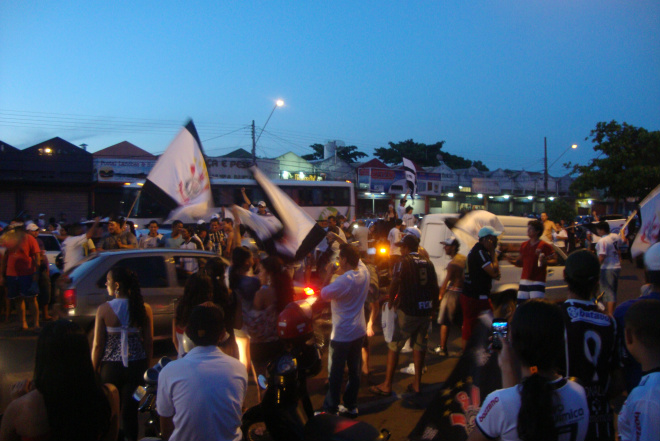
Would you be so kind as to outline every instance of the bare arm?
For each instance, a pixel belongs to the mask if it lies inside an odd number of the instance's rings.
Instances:
[[[172,323],[172,339],[174,346],[178,354],[178,345],[179,345],[177,336],[176,327],[176,320],[177,319],[173,318]]]
[[[245,193],[245,188],[241,188],[241,193],[246,204],[251,205],[251,201],[250,200],[247,196],[246,191]]]
[[[174,428],[173,417],[168,417],[160,416],[161,433],[161,437],[164,441],[168,441],[173,432]]]
[[[447,273],[445,278],[440,289],[439,299],[441,300],[446,292],[449,282],[457,278],[460,269],[456,267],[456,265],[449,264],[447,267]]]
[[[92,363],[95,371],[100,372],[100,365],[105,347],[106,335],[106,330],[103,311],[102,310],[105,306],[105,304],[100,306],[97,310],[95,324],[93,348],[92,349]]]
[[[142,330],[143,343],[147,358],[148,362],[150,363],[153,356],[153,315],[151,307],[146,303],[144,304],[146,313],[145,322],[143,325]]]
[[[367,325],[367,337],[371,337],[375,334],[373,330],[373,324],[377,319],[378,314],[380,306],[379,302],[377,301],[376,301],[371,303],[371,310],[369,318]]]

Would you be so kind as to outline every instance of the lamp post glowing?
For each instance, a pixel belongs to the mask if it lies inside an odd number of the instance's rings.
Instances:
[[[284,102],[281,98],[275,101],[275,105],[271,111],[257,138],[255,139],[255,124],[253,119],[252,124],[252,161],[256,166],[256,146],[265,128],[272,116],[275,110],[279,107],[284,106]]]
[[[544,196],[547,200],[548,186],[548,170],[551,169],[554,164],[567,152],[572,149],[575,150],[578,146],[577,144],[573,144],[561,153],[550,166],[548,166],[547,147],[547,138],[544,137]]]

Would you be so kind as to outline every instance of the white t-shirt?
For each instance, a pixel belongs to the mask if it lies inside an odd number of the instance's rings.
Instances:
[[[517,429],[518,414],[521,406],[520,384],[511,388],[496,390],[487,396],[475,420],[476,425],[483,434],[490,439],[499,438],[503,441],[519,441]],[[588,429],[589,419],[589,411],[584,388],[575,382],[567,380],[563,378],[552,383],[557,387],[555,397],[554,415],[557,428],[559,432],[559,441],[579,441],[584,440]],[[574,432],[575,436],[570,435]]]
[[[605,257],[601,265],[601,270],[606,269],[620,269],[621,265],[618,251],[622,242],[620,236],[614,233],[611,233],[602,237],[596,244],[596,252],[598,256],[604,255]]]
[[[655,441],[660,440],[660,371],[656,371],[643,376],[638,386],[633,389],[624,404],[619,414],[618,421],[618,428],[621,441]]]
[[[364,305],[366,300],[370,282],[370,273],[364,264],[360,259],[357,270],[347,271],[321,290],[321,299],[331,302],[332,318],[332,329],[331,340],[342,342],[350,342],[366,335],[366,323],[364,313]]]
[[[73,267],[85,257],[85,254],[83,246],[87,243],[88,239],[86,233],[78,236],[70,236],[65,239],[62,244],[64,257],[64,271],[66,271]]]
[[[366,226],[359,226],[353,230],[353,237],[359,241],[359,250],[367,253],[368,247],[368,241],[369,231]]]
[[[195,273],[199,270],[199,266],[196,258],[188,257],[181,258],[181,263],[184,271],[191,273]],[[192,239],[186,243],[185,241],[180,245],[179,249],[185,249],[196,250],[198,249],[196,243]]]
[[[403,216],[405,213],[406,207],[405,201],[403,205],[399,204],[401,203],[398,204],[396,209],[398,217],[399,218],[403,218]]]
[[[401,254],[400,247],[394,244],[398,242],[402,239],[402,233],[398,228],[394,227],[390,231],[388,235],[388,240],[390,243],[390,255],[396,255],[400,256]]]
[[[173,361],[165,366],[158,376],[157,407],[160,416],[173,417],[174,429],[170,441],[200,441],[215,440],[238,441],[242,439],[241,425],[242,407],[247,389],[247,373],[243,364],[238,360],[223,353],[215,346],[199,346],[194,348],[182,359]]]
[[[411,227],[415,226],[415,222],[416,220],[413,214],[411,213],[406,213],[400,218],[402,218],[403,224],[407,227]]]

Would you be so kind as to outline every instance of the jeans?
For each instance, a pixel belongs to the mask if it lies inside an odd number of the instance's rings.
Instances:
[[[140,360],[129,361],[129,365],[126,369],[120,361],[103,361],[101,364],[100,376],[103,383],[111,383],[118,389],[120,396],[121,417],[120,422],[120,427],[123,431],[125,437],[132,441],[137,440],[138,434],[138,411],[139,403],[131,397],[137,386],[144,384],[143,376],[148,367],[149,361],[145,359]]]
[[[349,342],[340,342],[332,340],[330,343],[329,353],[331,361],[331,365],[329,375],[329,388],[323,404],[323,409],[332,412],[336,412],[340,403],[340,398],[341,388],[343,380],[344,366],[348,364],[348,381],[343,398],[344,406],[349,409],[357,408],[357,399],[358,395],[361,369],[361,352],[364,336]]]

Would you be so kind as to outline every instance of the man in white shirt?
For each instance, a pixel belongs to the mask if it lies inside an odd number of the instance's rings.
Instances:
[[[395,223],[395,227],[391,229],[388,235],[388,240],[390,244],[390,271],[393,266],[401,259],[401,252],[400,248],[396,243],[400,242],[403,236],[402,231],[404,227],[402,219],[397,219]]]
[[[242,408],[247,388],[247,371],[240,361],[223,353],[217,346],[225,337],[225,325],[222,311],[214,304],[208,302],[193,308],[185,333],[195,345],[183,358],[167,364],[159,374],[157,397],[157,408],[160,418],[163,440],[205,441],[209,440],[238,441],[242,440],[241,424]]]
[[[397,207],[397,214],[399,219],[402,219],[407,210],[406,206],[407,200],[407,193],[400,201],[399,205]]]
[[[332,313],[332,329],[330,347],[331,366],[329,376],[329,388],[323,404],[324,411],[331,413],[339,412],[353,417],[358,415],[357,402],[360,378],[362,342],[366,335],[366,324],[364,312],[364,307],[368,292],[371,279],[367,268],[359,258],[359,251],[351,245],[343,244],[340,249],[339,256],[339,275],[334,282],[330,283],[321,290],[320,298],[325,301],[330,301]],[[343,398],[344,406],[340,406],[340,395],[345,364],[348,366],[348,381]],[[325,282],[328,283],[334,272],[328,271]]]
[[[416,220],[413,214],[412,215],[413,209],[412,205],[405,208],[405,213],[402,217],[402,220],[405,228],[406,227],[414,227],[416,223]]]
[[[138,242],[138,248],[142,249],[151,248],[158,248],[163,247],[167,244],[163,235],[158,233],[158,228],[159,226],[157,221],[153,220],[149,222],[148,227],[149,233],[146,235],[141,235]]]
[[[94,234],[99,222],[100,217],[96,217],[93,225],[86,233],[82,233],[82,226],[79,224],[75,224],[71,229],[71,235],[64,240],[62,244],[64,260],[64,270],[65,272],[77,265],[85,256],[85,252],[84,247]]]
[[[621,269],[620,250],[623,240],[619,235],[610,232],[609,224],[605,221],[600,221],[596,227],[597,233],[600,239],[596,244],[596,251],[601,265],[600,276],[600,288],[604,293],[602,300],[606,305],[608,314],[612,316],[615,308],[618,286],[618,281]]]

